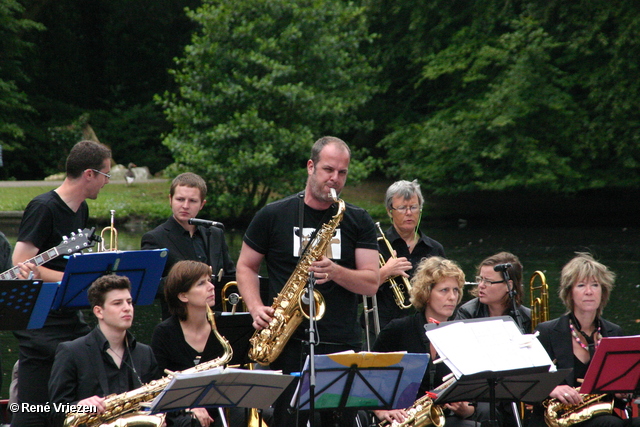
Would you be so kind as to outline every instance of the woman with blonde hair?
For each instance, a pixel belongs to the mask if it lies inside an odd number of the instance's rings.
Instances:
[[[410,299],[417,312],[413,315],[392,320],[380,333],[372,350],[380,352],[405,351],[412,353],[424,353],[430,355],[429,363],[416,398],[423,396],[426,391],[432,390],[443,383],[443,378],[451,372],[445,364],[433,364],[433,360],[439,358],[425,333],[425,324],[430,323],[439,323],[449,320],[462,297],[462,291],[465,281],[464,273],[455,262],[441,257],[425,258],[419,265],[411,281]],[[476,425],[470,418],[474,416],[474,407],[465,402],[456,402],[444,405],[447,426],[455,426]],[[409,414],[403,409],[373,411],[380,420],[403,422]]]
[[[536,329],[539,333],[539,340],[558,369],[572,368],[570,372],[563,382],[552,390],[549,396],[563,404],[576,405],[583,403],[583,398],[579,391],[579,386],[586,373],[594,353],[603,337],[622,336],[622,327],[602,318],[603,310],[607,304],[614,286],[615,274],[608,267],[597,261],[589,253],[578,253],[563,268],[560,275],[559,296],[568,311],[558,318],[537,325]],[[602,426],[613,427],[627,425],[638,425],[639,419],[624,420],[613,414],[599,414],[579,424],[581,426]],[[543,407],[539,406],[535,408],[531,426],[544,425],[542,418]],[[615,396],[610,396],[608,400],[612,400]]]

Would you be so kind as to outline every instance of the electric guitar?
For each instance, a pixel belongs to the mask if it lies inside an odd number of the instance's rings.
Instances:
[[[32,263],[39,266],[59,256],[72,254],[81,250],[93,247],[95,243],[101,240],[100,236],[95,235],[95,227],[90,229],[78,230],[77,234],[72,232],[70,237],[63,237],[63,242],[59,245],[55,247],[37,255],[28,260],[24,263]],[[20,266],[14,266],[14,267],[0,274],[0,280],[7,280],[18,279],[20,275]]]

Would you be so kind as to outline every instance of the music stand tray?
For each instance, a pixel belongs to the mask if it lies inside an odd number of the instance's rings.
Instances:
[[[43,327],[57,290],[58,286],[58,282],[52,282],[44,283],[40,280],[0,280],[0,330],[11,330],[38,329]]]
[[[52,308],[57,309],[62,307],[71,308],[82,308],[89,307],[87,292],[88,287],[98,278],[107,274],[116,274],[129,277],[132,286],[131,293],[134,304],[141,305],[150,305],[154,300],[167,257],[168,249],[154,249],[152,250],[128,251],[115,251],[95,253],[77,253],[70,256],[57,294]]]
[[[315,355],[316,386],[314,392],[314,409],[346,408],[391,409],[408,407],[413,403],[428,364],[429,354],[417,354],[402,352],[382,353],[360,352],[361,353],[346,352],[324,355]],[[292,401],[292,407],[295,403],[299,393],[300,397],[297,407],[301,410],[310,410],[310,381],[308,368],[309,356],[307,358],[300,383]]]
[[[637,393],[640,389],[640,336],[627,336],[623,337],[603,337],[595,352],[584,379],[580,392],[588,394],[595,393],[627,393],[632,392]]]
[[[253,321],[250,313],[246,312],[241,312],[233,314],[226,312],[216,312],[216,323],[219,333],[228,340],[233,350],[233,356],[229,364],[233,365],[249,363],[250,361],[248,354],[250,343],[249,341],[255,331],[252,325]]]
[[[164,412],[197,407],[235,407],[268,409],[294,378],[290,375],[284,375],[270,370],[248,370],[222,367],[205,371],[187,374],[176,373],[169,384],[153,401],[149,409],[153,413]]]
[[[564,380],[571,370],[565,369],[550,372],[547,367],[535,367],[531,368],[494,372],[484,372],[471,375],[463,375],[451,385],[438,393],[435,403],[444,403],[464,401],[472,401],[487,402],[503,400],[510,401],[519,401],[527,403],[537,403],[545,400],[553,389]],[[494,395],[492,396],[492,386]]]

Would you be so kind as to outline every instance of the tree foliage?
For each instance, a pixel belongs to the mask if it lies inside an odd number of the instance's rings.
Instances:
[[[19,2],[14,0],[0,0],[0,145],[6,150],[11,151],[19,146],[24,136],[24,130],[21,124],[25,113],[33,111],[28,105],[27,96],[20,86],[28,79],[22,68],[22,61],[31,46],[25,39],[25,33],[43,28],[33,21],[20,17],[24,9]]]
[[[638,85],[633,76],[638,64],[638,40],[639,7],[633,2],[538,2],[485,0],[462,7],[457,15],[431,17],[428,21],[415,14],[408,24],[412,31],[433,37],[433,47],[426,46],[432,41],[416,42],[410,62],[421,67],[420,78],[412,84],[418,95],[412,101],[410,113],[391,120],[392,131],[379,144],[387,150],[389,163],[398,176],[420,178],[424,186],[438,193],[493,189],[498,190],[522,188],[568,192],[602,187],[637,185],[640,178],[640,154],[638,118]]]
[[[275,193],[282,195],[300,188],[304,182],[304,167],[312,142],[324,134],[339,135],[362,125],[354,112],[369,99],[375,88],[370,81],[375,70],[363,54],[361,46],[370,41],[363,8],[338,0],[208,0],[198,9],[189,12],[189,16],[201,25],[173,72],[180,93],[166,93],[158,100],[165,106],[167,117],[175,128],[163,141],[171,150],[176,161],[175,171],[190,170],[205,176],[213,190],[207,199],[219,215],[247,220]]]

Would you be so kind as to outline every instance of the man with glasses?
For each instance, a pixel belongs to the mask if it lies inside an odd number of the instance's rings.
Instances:
[[[413,312],[413,308],[403,309],[396,303],[389,279],[394,277],[397,283],[402,283],[403,278],[410,279],[416,267],[423,259],[435,256],[445,257],[445,252],[442,245],[422,232],[419,227],[424,200],[417,180],[412,181],[400,180],[390,185],[386,192],[385,203],[387,212],[392,222],[391,226],[384,233],[394,251],[393,255],[389,252],[388,247],[383,241],[379,240],[379,252],[386,261],[380,269],[380,278],[381,284],[376,295],[378,316],[381,330],[393,319],[403,317]],[[375,340],[375,331],[370,327],[369,332],[369,340],[372,344]],[[409,304],[408,300],[409,295],[405,295],[405,304]],[[370,317],[369,325],[373,325],[373,318]]]
[[[66,160],[66,177],[62,184],[55,189],[35,197],[26,207],[22,219],[12,259],[14,265],[21,264],[39,254],[59,245],[65,237],[86,227],[89,214],[86,199],[96,199],[101,189],[109,182],[111,163],[111,151],[103,144],[93,141],[80,141],[73,146]],[[44,404],[48,402],[47,386],[57,343],[74,339],[86,334],[90,330],[78,310],[62,309],[50,312],[42,329],[13,332],[19,341],[20,351],[18,378],[18,391],[19,403]],[[38,268],[39,278],[47,282],[56,282],[62,279],[67,260],[63,257],[57,257]],[[47,414],[18,412],[13,415],[12,426],[40,426],[47,425]]]

